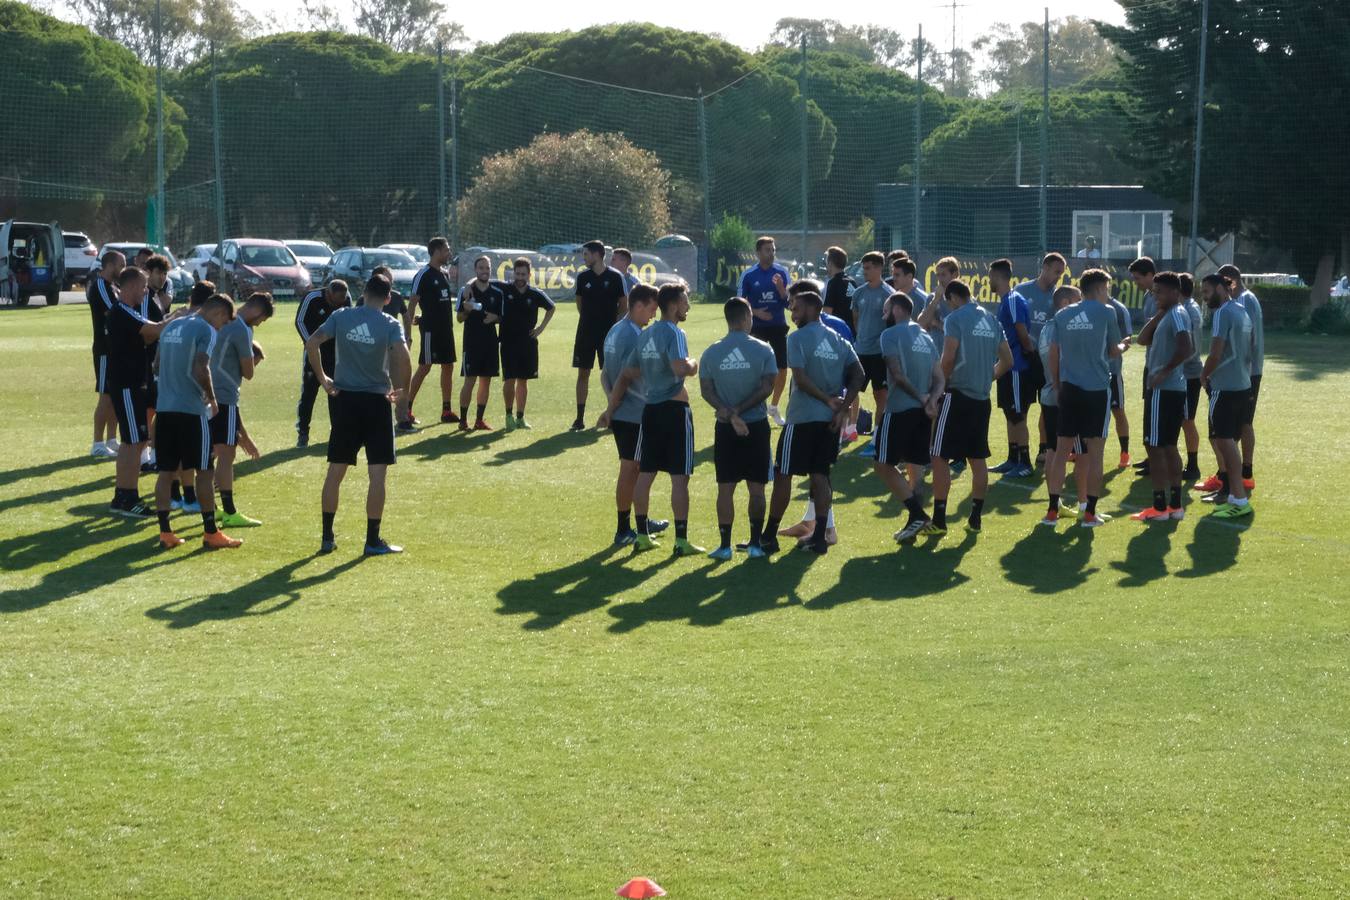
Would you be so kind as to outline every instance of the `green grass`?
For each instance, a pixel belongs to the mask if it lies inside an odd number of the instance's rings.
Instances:
[[[91,402],[87,312],[66,306],[0,316],[0,410],[0,895],[598,897],[633,875],[650,874],[676,897],[1010,896],[1334,896],[1350,892],[1350,586],[1350,541],[1340,529],[1345,422],[1350,418],[1350,361],[1340,340],[1272,335],[1263,394],[1255,519],[1244,529],[1199,520],[1145,529],[1121,518],[1097,533],[1034,530],[1045,492],[993,487],[983,535],[898,551],[890,539],[898,512],[864,464],[848,455],[837,468],[842,544],[823,560],[789,553],[761,565],[611,554],[613,451],[608,436],[562,434],[573,413],[568,310],[545,338],[545,372],[530,401],[535,432],[461,437],[435,426],[402,441],[384,530],[409,550],[402,558],[359,560],[365,474],[348,478],[336,555],[316,558],[322,449],[290,450],[299,351],[287,309],[257,334],[271,355],[244,394],[245,418],[266,456],[239,468],[240,508],[266,521],[237,553],[155,552],[152,527],[106,518],[112,467],[86,460]],[[699,408],[692,536],[715,542],[709,415]],[[698,351],[721,332],[717,307],[698,306],[688,328]],[[1116,473],[1104,509],[1146,502],[1148,488]]]

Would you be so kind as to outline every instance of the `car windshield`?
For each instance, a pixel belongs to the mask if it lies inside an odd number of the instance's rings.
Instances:
[[[63,235],[65,246],[69,248],[83,248],[91,243],[88,237],[83,235],[67,233]]]
[[[287,242],[286,246],[297,256],[312,257],[332,257],[332,250],[323,243],[317,242],[295,241],[293,242]]]
[[[421,246],[411,245],[410,246],[390,249],[397,249],[401,252],[405,253],[414,260],[418,262],[425,262],[429,261],[429,254],[426,248]]]
[[[382,250],[364,253],[362,259],[362,269],[370,269],[380,265],[385,265],[393,269],[408,269],[417,267],[415,261],[407,254],[401,251],[393,250]]]
[[[296,260],[290,250],[283,246],[244,246],[240,248],[242,261],[247,265],[253,266],[276,267],[292,267],[296,265]]]

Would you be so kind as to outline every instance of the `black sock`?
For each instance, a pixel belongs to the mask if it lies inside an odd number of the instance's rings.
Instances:
[[[1093,515],[1096,513],[1096,505],[1098,498],[1095,496],[1088,494],[1086,501],[1086,513]]]
[[[460,409],[459,415],[461,422],[467,424],[468,420],[467,416],[468,412],[468,406],[461,406]]]
[[[764,519],[750,518],[750,544],[757,545],[761,543],[764,530]]]
[[[1038,456],[1044,454],[1048,452],[1050,448],[1047,443],[1042,442],[1038,444]]]
[[[1170,498],[1170,507],[1176,509],[1182,508],[1182,493],[1180,485],[1175,485],[1171,487]]]
[[[214,534],[217,530],[214,511],[201,513],[204,527],[205,534]]]
[[[1028,445],[1019,445],[1019,456],[1018,461],[1023,465],[1030,466],[1031,462],[1031,459]]]
[[[447,413],[452,411],[452,405],[450,401],[443,400],[442,407],[442,412]]]
[[[913,522],[917,519],[924,518],[924,513],[922,505],[917,496],[912,495],[904,501],[904,505],[909,513],[909,518],[907,524]]]
[[[676,519],[674,523],[675,527],[675,535],[677,540],[687,540],[687,520]]]
[[[1244,479],[1249,480],[1253,478],[1253,473],[1252,475],[1253,467],[1249,464],[1243,464],[1241,470],[1241,477]]]
[[[1118,437],[1121,453],[1129,453],[1129,435],[1119,435]]]
[[[828,512],[825,516],[818,515],[816,519],[812,539],[813,542],[824,542],[826,539],[826,535],[828,528]]]
[[[333,525],[334,527],[335,513],[329,512],[322,512],[322,538],[325,540],[333,540],[334,536]]]
[[[617,531],[624,532],[632,530],[629,510],[624,510],[617,513]]]
[[[985,502],[984,498],[972,498],[972,507],[968,521],[977,526],[981,523],[982,510]]]
[[[182,500],[181,484],[177,479],[171,482],[171,500],[178,501]]]
[[[195,488],[192,486],[184,484],[182,488],[183,502],[187,504],[192,504],[197,502],[197,498]]]
[[[376,546],[380,541],[380,529],[381,519],[377,518],[368,518],[366,542],[368,546]]]
[[[935,498],[934,503],[933,523],[939,527],[945,527],[946,523],[946,516],[947,500],[943,499],[939,500]]]
[[[1166,490],[1153,490],[1153,508],[1157,511],[1161,512],[1166,510],[1167,506],[1166,501]]]
[[[232,515],[236,513],[233,497],[233,489],[227,490],[222,489],[219,493],[223,510],[227,514]]]
[[[170,513],[167,511],[157,510],[157,515],[160,531],[165,533],[173,531],[170,524]]]
[[[1019,458],[1019,445],[1010,442],[1008,452],[1007,461],[1015,463]]]
[[[720,548],[730,548],[732,532],[732,524],[719,524]]]
[[[1230,488],[1228,475],[1226,471],[1219,471],[1219,477],[1221,484],[1220,493],[1227,495]]]
[[[486,404],[476,404],[476,421],[482,422],[486,408]]]
[[[1198,471],[1198,452],[1187,452],[1187,459],[1186,468],[1194,471]]]
[[[578,403],[577,406],[577,421],[584,421],[585,403]]]
[[[1048,501],[1048,511],[1057,514],[1059,507],[1059,502],[1060,498],[1058,494],[1050,493]]]
[[[771,516],[765,521],[763,533],[772,539],[776,538],[781,522],[781,517]]]
[[[516,412],[516,417],[523,420],[525,412],[525,407],[523,403],[517,407]]]
[[[641,514],[636,514],[636,531],[640,534],[648,534],[648,519],[647,515]]]

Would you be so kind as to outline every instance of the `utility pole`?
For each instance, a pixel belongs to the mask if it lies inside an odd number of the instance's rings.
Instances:
[[[1202,152],[1204,103],[1209,7],[1209,0],[1202,0],[1201,9],[1201,25],[1199,37],[1199,66],[1197,82],[1195,140],[1193,166],[1193,179],[1189,243],[1187,256],[1189,269],[1193,272],[1198,261],[1198,226],[1200,199],[1201,156]]]
[[[156,96],[157,132],[156,175],[156,200],[155,233],[150,236],[151,242],[162,248],[164,244],[165,198],[165,151],[162,78],[163,70],[162,29],[162,0],[156,0],[155,13]]]

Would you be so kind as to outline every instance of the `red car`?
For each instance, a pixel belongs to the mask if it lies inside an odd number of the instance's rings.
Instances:
[[[245,300],[252,292],[267,291],[277,300],[293,299],[306,293],[311,288],[311,279],[308,271],[281,241],[261,239],[238,238],[226,240],[207,267],[207,279],[214,282],[218,289],[231,294],[239,301]]]

